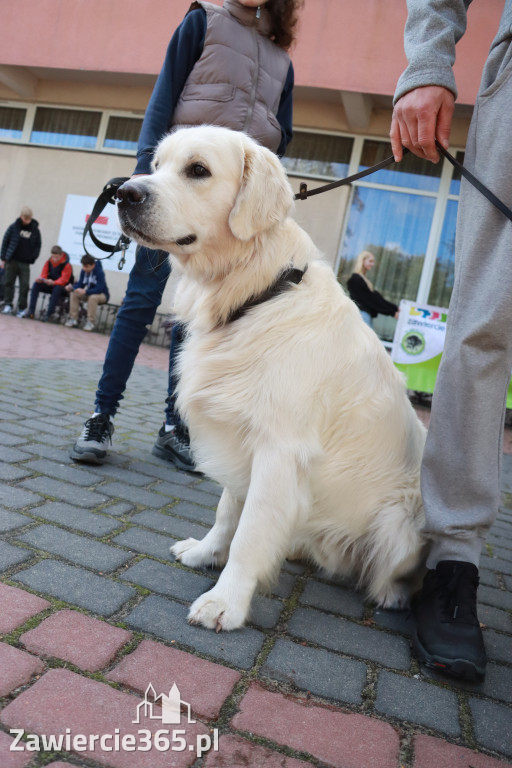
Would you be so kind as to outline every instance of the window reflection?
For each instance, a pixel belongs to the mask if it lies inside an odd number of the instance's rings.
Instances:
[[[434,164],[422,160],[411,153],[406,153],[400,163],[396,163],[371,175],[368,179],[375,183],[421,190],[435,192],[439,189],[442,163]],[[367,139],[364,143],[359,170],[364,170],[384,160],[392,155],[391,144]]]
[[[356,257],[363,250],[370,250],[376,256],[376,265],[369,276],[375,287],[387,299],[397,304],[403,299],[415,300],[423,267],[435,206],[435,199],[401,192],[394,192],[371,188],[359,187],[354,190],[343,246],[338,278],[345,285],[352,271]],[[374,325],[376,332],[384,339],[392,339],[396,321],[392,318],[378,317]]]
[[[447,307],[449,306],[454,280],[454,253],[456,222],[458,205],[457,201],[450,200],[447,204],[446,212],[437,256],[436,263],[429,296],[429,304],[436,306]]]
[[[286,151],[286,156],[282,158],[282,162],[288,173],[300,175],[341,178],[345,177],[348,171],[353,144],[353,138],[296,131]]]
[[[461,175],[459,170],[454,167],[453,172],[452,180],[450,186],[450,194],[454,194],[458,195],[460,193],[460,189]],[[456,160],[463,164],[464,162],[465,153],[462,151],[458,151],[455,156]]]

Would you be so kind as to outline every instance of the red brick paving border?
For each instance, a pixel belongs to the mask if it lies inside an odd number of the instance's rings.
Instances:
[[[210,752],[205,762],[205,768],[251,768],[307,768],[311,768],[311,763],[291,758],[251,742],[238,736],[224,735],[219,738],[219,752]]]
[[[50,606],[49,602],[26,591],[1,583],[0,584],[0,634],[8,634],[24,623],[33,616],[41,612]]]
[[[141,700],[133,695],[118,691],[107,685],[82,676],[68,670],[51,669],[41,679],[21,694],[0,713],[0,720],[7,729],[24,729],[27,734],[52,735],[66,734],[66,729],[70,730],[71,737],[78,735],[114,735],[117,730],[121,741],[126,734],[137,736],[140,729],[146,729],[153,733],[160,729],[172,730],[175,726],[163,724],[161,720],[142,718],[140,724],[134,724]],[[189,748],[195,746],[198,735],[210,736],[210,730],[201,723],[187,724],[183,719],[178,728],[186,730],[186,749],[182,751],[159,751],[152,747],[150,751],[104,751],[97,740],[93,749],[77,750],[77,755],[90,759],[110,768],[170,768],[186,768],[196,761],[196,753]],[[113,738],[106,746],[115,745]]]
[[[240,713],[233,718],[232,724],[235,728],[265,737],[279,744],[286,745],[295,750],[307,752],[334,768],[396,768],[399,751],[399,738],[397,733],[389,724],[358,714],[346,714],[316,705],[310,705],[264,689],[258,684],[253,684],[240,703]]]
[[[413,739],[415,757],[414,768],[512,768],[512,763],[505,763],[497,759],[483,755],[463,747],[447,743],[439,739],[425,735],[418,735]]]
[[[168,693],[172,685],[176,683],[180,691],[182,699],[191,705],[193,711],[200,717],[208,719],[216,719],[225,700],[231,693],[233,688],[240,678],[240,674],[234,670],[200,658],[175,648],[171,648],[150,640],[143,640],[135,651],[125,657],[106,677],[110,680],[121,683],[143,693],[151,681],[157,692]]]
[[[8,696],[13,690],[26,683],[36,674],[44,672],[44,665],[38,657],[33,656],[28,653],[5,643],[0,643],[0,668],[1,672],[0,681],[0,696]]]
[[[45,657],[54,657],[68,661],[83,670],[92,672],[104,668],[112,660],[119,649],[132,639],[131,632],[72,610],[63,610],[47,618],[37,627],[21,635],[20,640],[29,651]]]
[[[0,765],[4,768],[24,768],[33,757],[33,753],[29,753],[11,752],[9,748],[13,744],[14,740],[11,736],[1,731],[0,732]]]

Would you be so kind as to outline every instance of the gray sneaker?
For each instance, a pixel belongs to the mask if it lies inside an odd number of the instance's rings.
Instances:
[[[75,443],[70,453],[70,457],[75,461],[96,464],[102,464],[107,454],[107,445],[112,442],[112,435],[114,432],[114,426],[108,414],[99,414],[88,419],[85,423],[81,435]]]
[[[191,449],[188,434],[188,430],[182,427],[176,427],[173,431],[166,432],[164,424],[159,431],[157,439],[152,449],[152,454],[158,457],[171,462],[179,469],[200,474],[196,469],[195,463]]]

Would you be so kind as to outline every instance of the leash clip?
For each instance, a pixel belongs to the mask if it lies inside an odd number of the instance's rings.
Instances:
[[[120,258],[117,266],[120,271],[123,269],[126,262],[126,251],[130,244],[131,240],[124,235],[122,235],[120,239],[121,258]]]
[[[307,185],[305,182],[301,182],[299,188],[299,193],[298,197],[302,200],[306,200],[308,195],[307,196],[308,188],[307,190]]]

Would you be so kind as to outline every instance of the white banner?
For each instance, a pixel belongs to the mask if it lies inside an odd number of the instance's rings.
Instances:
[[[86,222],[92,211],[96,198],[87,196],[69,194],[67,197],[61,224],[58,243],[68,255],[72,264],[80,264],[80,260],[84,253],[84,249],[82,241],[83,232]],[[116,206],[108,203],[94,225],[93,230],[95,235],[100,241],[114,245],[117,241],[121,233],[118,219]],[[96,247],[88,237],[87,239],[87,249],[92,256],[102,259],[102,264],[105,270],[117,271],[121,253],[116,253],[112,257],[105,259],[106,254]],[[126,273],[130,271],[134,263],[135,257],[136,243],[132,241],[126,253],[126,261],[122,272]]]
[[[401,300],[400,305],[400,310],[393,341],[392,354],[392,359],[395,363],[406,364],[419,364],[439,356],[443,351],[448,310],[444,308],[427,305],[419,305],[411,301]]]

